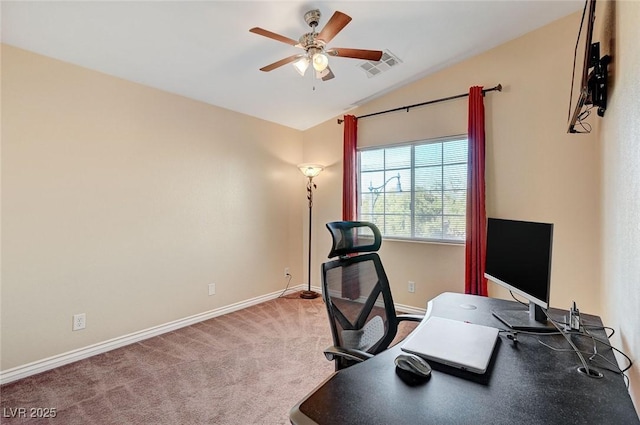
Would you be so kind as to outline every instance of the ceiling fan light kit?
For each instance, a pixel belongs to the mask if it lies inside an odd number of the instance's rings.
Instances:
[[[316,30],[321,16],[320,10],[314,9],[304,14],[304,21],[311,27],[312,31],[302,35],[297,42],[292,39],[258,27],[250,28],[251,32],[303,49],[306,53],[290,56],[259,69],[264,72],[268,72],[291,62],[299,75],[304,76],[310,63],[315,71],[316,78],[326,81],[332,79],[334,75],[329,66],[329,56],[380,61],[383,51],[346,48],[337,48],[325,49],[326,45],[353,19],[342,12],[336,11],[322,30],[318,34]]]
[[[328,66],[328,60],[327,56],[323,53],[321,52],[317,52],[319,53],[314,53],[312,57],[313,65],[314,69],[319,72],[321,72],[325,70]]]
[[[297,72],[303,77],[310,63],[309,58],[305,57],[303,57],[293,63],[293,65]]]

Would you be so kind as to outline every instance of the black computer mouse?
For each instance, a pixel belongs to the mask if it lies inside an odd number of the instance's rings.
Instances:
[[[424,378],[428,378],[431,374],[432,369],[426,360],[418,356],[406,353],[398,355],[395,359],[395,364],[398,370],[409,372],[419,377]]]

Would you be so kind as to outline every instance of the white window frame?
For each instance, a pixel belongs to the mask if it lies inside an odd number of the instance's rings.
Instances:
[[[357,183],[358,220],[371,221],[377,224],[382,234],[384,239],[404,240],[426,242],[453,244],[465,244],[466,225],[467,165],[467,154],[463,162],[459,156],[460,161],[443,163],[444,155],[442,148],[439,164],[424,165],[416,166],[415,148],[420,146],[434,144],[440,144],[444,146],[447,142],[464,141],[468,148],[468,134],[452,136],[411,142],[359,148],[357,156]],[[464,181],[455,183],[456,189],[446,189],[444,182],[440,189],[443,199],[447,193],[464,200],[464,207],[461,213],[452,214],[445,211],[445,207],[441,204],[439,214],[423,215],[423,219],[429,217],[441,220],[441,234],[437,237],[428,237],[420,236],[417,227],[424,228],[427,222],[420,222],[420,216],[416,214],[416,194],[424,192],[416,190],[416,169],[421,170],[428,168],[435,169],[439,167],[443,177],[445,167],[452,166],[461,166],[463,163],[465,168]],[[361,161],[362,152],[386,150],[404,147],[411,147],[411,161],[410,166],[388,167],[385,156],[383,168],[365,170],[365,174],[369,172],[384,172],[384,177],[376,188],[368,181],[363,181],[363,173]],[[391,196],[399,191],[393,188],[401,178],[396,177],[401,171],[402,175],[401,192],[410,192],[409,210],[406,214],[402,214],[403,220],[410,217],[410,233],[405,235],[394,234],[387,229],[388,218],[393,215],[385,212],[387,203],[385,202],[386,196]],[[375,194],[375,201],[370,199],[368,204],[371,209],[369,213],[362,211],[364,197],[370,194]],[[456,222],[458,230],[453,232],[456,236],[448,236],[445,231],[452,222]],[[373,211],[380,195],[384,204],[382,213]],[[405,223],[403,232],[409,232]],[[383,225],[378,223],[381,217]],[[460,208],[461,201],[455,208]],[[410,177],[406,176],[408,170]],[[460,232],[462,226],[462,235]]]

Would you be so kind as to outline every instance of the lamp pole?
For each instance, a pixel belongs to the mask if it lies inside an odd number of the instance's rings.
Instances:
[[[303,290],[300,295],[301,298],[308,299],[314,299],[320,295],[316,292],[311,290],[311,261],[312,239],[312,219],[313,197],[313,190],[317,188],[316,184],[313,182],[313,178],[319,174],[323,170],[323,166],[316,164],[302,164],[297,166],[308,179],[307,184],[307,195],[309,215],[308,240],[308,267],[307,286],[307,290]]]

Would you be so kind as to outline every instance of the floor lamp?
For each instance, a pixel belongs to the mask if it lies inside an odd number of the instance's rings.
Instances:
[[[301,164],[297,166],[308,179],[307,186],[307,194],[309,214],[308,253],[308,273],[307,282],[308,286],[307,290],[303,290],[300,295],[301,298],[308,299],[313,299],[319,296],[319,294],[311,290],[311,264],[312,218],[313,196],[313,190],[317,187],[315,183],[313,183],[313,178],[317,176],[324,168],[322,165],[314,164]]]

